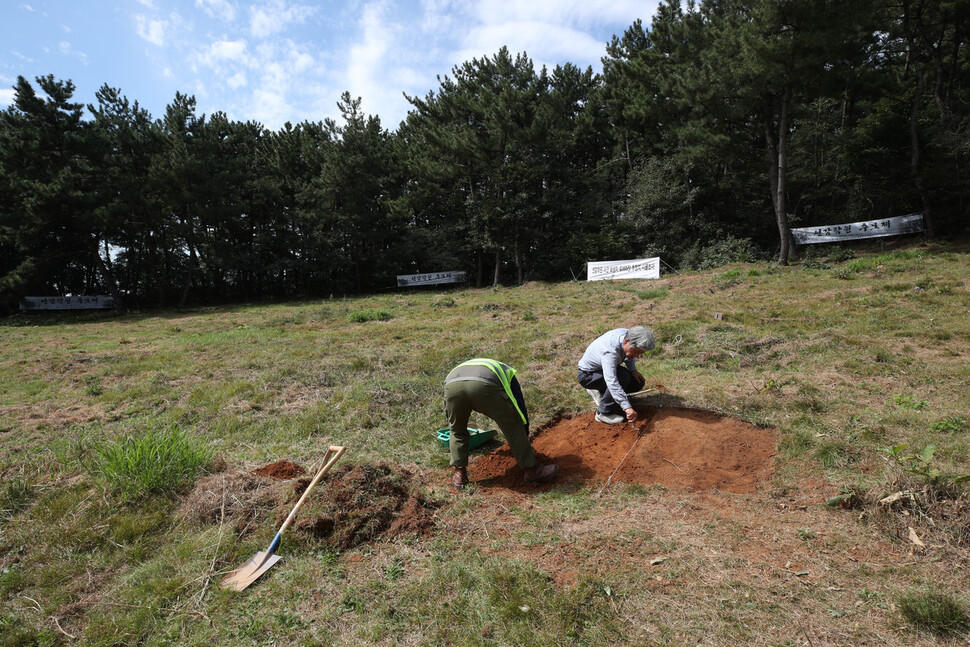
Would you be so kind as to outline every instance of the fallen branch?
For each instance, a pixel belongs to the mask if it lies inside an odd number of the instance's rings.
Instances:
[[[52,620],[56,628],[62,633],[69,638],[76,640],[77,636],[71,634],[65,631],[60,625],[57,617],[51,616],[51,620]]]

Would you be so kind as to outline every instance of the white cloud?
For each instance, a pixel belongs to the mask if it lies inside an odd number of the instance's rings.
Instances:
[[[68,41],[61,41],[58,47],[60,52],[65,55],[76,59],[85,65],[87,65],[87,57],[86,53],[76,50]]]
[[[530,0],[526,3],[519,0],[478,0],[475,12],[480,20],[488,24],[499,24],[526,21],[538,21],[563,25],[587,26],[591,24],[608,24],[630,20],[630,16],[637,16],[648,20],[655,12],[657,2],[646,3],[641,0]]]
[[[315,12],[314,8],[309,6],[296,4],[290,5],[284,0],[271,0],[259,6],[254,5],[250,9],[250,32],[254,38],[264,39],[282,32],[290,23],[301,24],[311,15]]]
[[[226,84],[232,89],[236,90],[247,85],[247,78],[244,72],[239,72],[234,75],[226,80]]]
[[[140,14],[135,16],[136,32],[140,37],[157,46],[164,46],[166,43],[166,33],[168,26],[168,22],[160,19],[151,19],[144,15]]]
[[[494,55],[502,46],[507,46],[513,57],[524,52],[532,59],[537,69],[544,64],[551,69],[554,65],[571,62],[595,60],[604,53],[604,44],[586,33],[578,30],[554,24],[531,21],[523,21],[481,26],[471,30],[466,38],[458,58],[462,61]]]
[[[233,22],[236,17],[236,8],[232,3],[227,0],[196,0],[195,6],[204,10],[209,17],[218,19],[223,22]]]
[[[0,105],[5,106],[9,106],[13,104],[15,97],[15,90],[11,88],[9,89],[0,89]]]
[[[242,62],[246,60],[247,43],[243,40],[229,41],[218,41],[209,46],[208,57],[210,60],[217,61],[223,60],[230,61]]]
[[[337,93],[347,90],[354,99],[361,98],[363,113],[380,115],[384,127],[394,128],[406,115],[409,105],[402,93],[423,96],[434,82],[438,57],[431,52],[433,39],[422,30],[410,26],[411,17],[404,17],[408,25],[396,21],[396,16],[391,15],[394,8],[387,0],[374,0],[363,5],[357,26],[358,38],[349,48],[349,53]],[[442,26],[443,22],[430,20],[427,13],[416,18],[425,26],[430,25]]]
[[[249,118],[265,125],[280,124],[287,119],[293,112],[282,93],[267,88],[262,88],[255,91],[253,97],[253,108]]]
[[[25,10],[29,12],[34,12],[36,11],[31,5],[27,4],[22,4],[21,7]]]

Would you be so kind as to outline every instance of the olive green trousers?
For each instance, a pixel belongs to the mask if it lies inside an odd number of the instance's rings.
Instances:
[[[450,465],[460,467],[467,466],[468,462],[470,435],[467,428],[470,415],[474,411],[486,416],[495,422],[507,441],[518,466],[523,469],[528,469],[534,466],[537,460],[528,437],[528,429],[509,397],[501,385],[472,380],[463,380],[445,384],[445,407],[451,431],[450,447],[451,457]]]

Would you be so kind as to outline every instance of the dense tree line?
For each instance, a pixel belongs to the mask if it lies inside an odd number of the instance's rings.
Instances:
[[[966,236],[970,178],[970,0],[664,0],[648,28],[640,20],[607,44],[602,75],[568,64],[538,71],[525,53],[514,55],[507,50],[457,66],[425,97],[408,97],[413,107],[394,133],[361,111],[361,101],[344,94],[338,105],[341,117],[269,130],[257,123],[232,121],[225,114],[199,115],[194,97],[178,94],[158,119],[111,87],[101,87],[92,106],[73,102],[75,85],[50,76],[16,82],[14,103],[0,114],[0,302],[9,308],[24,294],[112,294],[120,304],[147,306],[356,293],[392,287],[396,274],[463,269],[477,285],[570,278],[581,273],[587,260],[660,256],[672,266],[702,266],[769,255],[786,264],[795,253],[790,227],[855,221],[922,212],[930,236]]]

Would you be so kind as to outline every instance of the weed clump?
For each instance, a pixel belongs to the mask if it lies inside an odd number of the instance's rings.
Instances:
[[[16,478],[7,483],[0,491],[0,523],[8,521],[18,514],[18,513],[27,508],[34,497],[32,485],[28,480],[20,478]]]
[[[368,310],[358,310],[351,312],[348,316],[348,321],[355,323],[362,323],[372,321],[388,321],[394,317],[389,311],[382,309],[370,309]]]
[[[912,592],[899,597],[898,606],[903,617],[914,626],[940,636],[949,635],[970,629],[970,613],[962,602],[950,594],[935,592]]]
[[[208,448],[200,444],[178,426],[174,425],[163,428],[148,427],[139,434],[128,435],[119,440],[106,443],[97,448],[96,457],[89,468],[92,474],[100,480],[125,503],[142,499],[153,494],[174,493],[190,486],[212,458]]]

